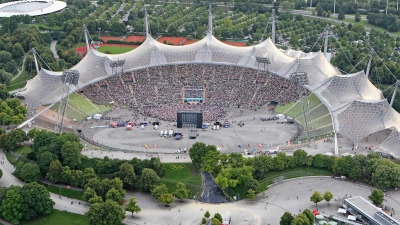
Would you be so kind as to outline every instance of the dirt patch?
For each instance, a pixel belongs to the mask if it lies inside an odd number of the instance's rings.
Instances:
[[[102,36],[100,37],[103,41],[104,42],[108,42],[106,41],[113,40],[120,41],[122,38],[121,37],[111,36]]]
[[[245,47],[247,46],[247,42],[237,42],[227,41],[223,41],[223,43],[233,46],[240,47]]]
[[[122,41],[129,42],[144,42],[145,38],[144,36],[130,36],[125,39]]]
[[[167,43],[168,44],[179,45],[183,45],[183,44],[186,40],[186,38],[182,37],[166,37],[164,36],[160,38],[159,37],[158,42],[163,43],[164,43],[165,40]]]

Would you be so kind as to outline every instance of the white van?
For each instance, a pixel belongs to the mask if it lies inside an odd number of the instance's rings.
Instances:
[[[163,137],[164,133],[163,131],[160,131],[160,137]]]
[[[167,137],[168,135],[168,131],[164,131],[164,137]]]
[[[169,129],[168,137],[172,137],[174,133],[173,129],[171,129],[170,131]]]

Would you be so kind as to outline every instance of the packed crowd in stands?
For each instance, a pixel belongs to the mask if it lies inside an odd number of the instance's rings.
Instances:
[[[263,106],[270,101],[275,101],[283,104],[294,101],[297,97],[296,92],[296,88],[286,79],[252,69],[235,66],[199,64],[186,64],[182,65],[174,65],[154,67],[128,73],[119,76],[115,76],[82,89],[81,92],[92,101],[97,104],[108,104],[114,101],[117,105],[132,106],[135,111],[143,115],[169,121],[175,121],[177,110],[199,110],[203,111],[204,121],[211,121],[224,118],[227,107],[256,107]],[[205,97],[201,104],[191,105],[184,102],[184,98],[190,98],[200,95],[201,92]],[[190,91],[190,88],[195,89],[203,89],[203,91]]]

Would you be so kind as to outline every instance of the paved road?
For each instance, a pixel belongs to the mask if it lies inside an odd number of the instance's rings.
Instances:
[[[57,40],[52,40],[50,47],[50,49],[52,52],[54,57],[57,62],[59,61],[59,57],[57,53],[56,48]]]

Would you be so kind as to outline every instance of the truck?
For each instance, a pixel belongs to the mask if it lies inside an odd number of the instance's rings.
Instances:
[[[198,130],[190,130],[189,140],[190,139],[196,139],[198,135],[199,135]]]
[[[168,135],[168,137],[173,137],[174,131],[173,129],[170,129]]]
[[[93,119],[97,120],[101,119],[102,115],[103,114],[94,114],[93,117]]]

